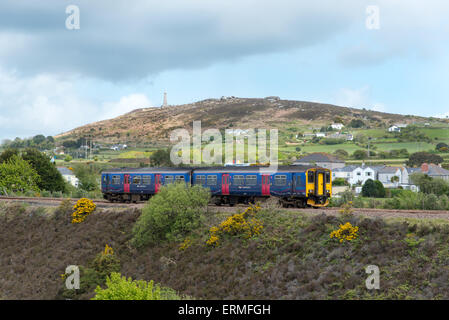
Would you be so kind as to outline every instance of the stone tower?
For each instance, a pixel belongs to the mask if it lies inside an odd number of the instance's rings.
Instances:
[[[164,96],[163,103],[162,107],[167,107],[168,106],[167,99],[167,94],[168,93],[164,92]]]

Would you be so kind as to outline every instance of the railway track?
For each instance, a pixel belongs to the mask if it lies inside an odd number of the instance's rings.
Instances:
[[[422,218],[449,219],[449,211],[435,210],[402,210],[384,209],[362,208],[353,208],[353,214],[358,215],[362,215],[371,217],[394,218]],[[20,197],[0,196],[0,202],[21,202],[30,204],[52,206],[58,206],[64,198],[25,197]],[[317,209],[309,208],[281,208],[288,212],[300,212],[312,214],[318,214],[339,215],[341,209],[334,207],[325,207]],[[112,203],[106,200],[93,200],[96,205],[101,208],[141,208],[146,202],[130,203]],[[213,209],[218,212],[227,212],[231,213],[239,210],[243,210],[248,206],[240,204],[233,207],[209,205],[209,208]],[[71,201],[74,205],[79,198],[70,198]]]
[[[24,203],[41,205],[52,206],[58,206],[64,200],[69,198],[64,198],[30,197],[22,197],[0,196],[0,202],[20,202]],[[135,207],[139,204],[116,203],[112,203],[106,200],[93,200],[96,205],[101,208],[102,207],[106,208],[115,207]],[[80,199],[78,198],[70,198],[70,201],[74,204]]]

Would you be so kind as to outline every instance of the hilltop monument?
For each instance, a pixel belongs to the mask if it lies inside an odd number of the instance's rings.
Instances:
[[[161,107],[163,108],[168,106],[167,99],[167,94],[168,93],[164,92],[164,96],[163,103]]]

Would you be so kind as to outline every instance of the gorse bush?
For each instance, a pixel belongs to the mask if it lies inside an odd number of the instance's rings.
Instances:
[[[219,244],[219,237],[226,234],[229,235],[242,237],[247,239],[259,234],[263,228],[263,226],[260,220],[256,218],[256,214],[260,211],[261,207],[258,205],[250,205],[244,212],[231,215],[217,227],[212,227],[209,232],[210,232],[210,237],[206,242],[208,245],[215,246]]]
[[[330,233],[330,238],[334,238],[339,240],[340,244],[341,243],[345,241],[351,241],[357,238],[358,236],[358,229],[360,229],[356,226],[352,226],[351,222],[347,222],[344,224],[339,225],[339,229],[335,230]]]
[[[96,206],[92,200],[86,198],[82,198],[77,201],[77,202],[73,208],[76,211],[72,213],[73,220],[72,218],[72,223],[80,223],[84,221],[88,215],[92,213],[96,208]]]
[[[199,186],[192,186],[181,183],[175,183],[161,188],[160,192],[151,198],[142,210],[142,213],[135,225],[133,229],[133,235],[132,244],[137,247],[141,247],[150,244],[166,240],[175,241],[183,238],[193,230],[197,228],[201,225],[204,213],[210,200],[210,190]]]

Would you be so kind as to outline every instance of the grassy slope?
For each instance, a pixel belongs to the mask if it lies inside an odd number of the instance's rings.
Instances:
[[[122,274],[138,279],[153,280],[180,292],[197,298],[238,299],[322,299],[392,298],[397,299],[412,298],[449,298],[449,226],[446,221],[413,221],[408,224],[402,219],[394,222],[350,216],[342,218],[329,217],[317,214],[312,217],[280,211],[267,211],[260,216],[265,226],[261,236],[250,240],[227,239],[217,248],[206,247],[204,243],[208,235],[206,226],[194,237],[192,246],[183,251],[178,250],[179,243],[166,243],[136,251],[127,245],[131,228],[140,213],[136,211],[120,212],[106,211],[94,213],[82,225],[71,225],[67,220],[68,211],[58,219],[46,217],[41,209],[30,208],[25,212],[18,206],[0,208],[0,275],[0,296],[4,298],[55,299],[63,283],[59,276],[69,264],[85,265],[108,244],[120,258]],[[360,227],[360,237],[352,243],[341,244],[329,238],[329,233],[347,220]],[[371,264],[379,265],[381,273],[380,290],[373,292],[365,289],[365,267]],[[206,225],[215,225],[224,218],[223,214],[209,214]],[[91,294],[79,298],[90,298]],[[167,263],[169,257],[173,263]]]

